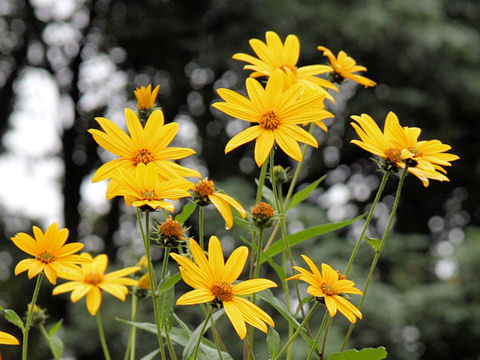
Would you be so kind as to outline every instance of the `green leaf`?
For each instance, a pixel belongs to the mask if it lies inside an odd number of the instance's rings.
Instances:
[[[159,311],[158,316],[159,317],[158,321],[162,324],[166,324],[171,323],[170,321],[172,314],[173,310],[174,298],[174,287],[172,286],[162,293],[157,299],[157,303]]]
[[[160,351],[161,350],[157,349],[141,358],[141,360],[151,360],[155,358],[160,352]]]
[[[168,290],[172,287],[181,279],[181,275],[180,272],[177,273],[171,276],[168,273],[167,276],[161,280],[157,289],[157,296],[159,296],[164,292]]]
[[[349,225],[356,221],[365,216],[364,214],[359,216],[345,221],[340,222],[321,225],[316,226],[299,232],[295,234],[289,235],[287,238],[289,244],[291,248],[298,244],[317,236],[340,229]],[[270,246],[264,253],[269,256],[272,257],[280,253],[284,250],[285,246],[283,239],[279,239]],[[267,259],[262,255],[261,263]]]
[[[376,238],[370,238],[367,236],[365,236],[365,240],[374,248],[374,250],[378,251],[379,250],[380,242],[381,242],[380,239]]]
[[[63,342],[59,336],[54,334],[50,339],[49,342],[51,351],[53,355],[56,360],[60,360],[63,353],[64,346]]]
[[[175,216],[175,220],[182,224],[192,215],[196,208],[197,204],[194,202],[190,202],[189,204],[185,205],[180,213]]]
[[[308,198],[308,197],[318,186],[325,178],[326,177],[325,175],[296,193],[292,196],[288,209],[290,209],[296,206]]]
[[[24,324],[23,322],[17,313],[13,310],[9,309],[5,309],[4,312],[5,318],[10,322],[15,325],[22,330],[22,333],[24,330]]]
[[[270,355],[270,359],[271,357],[273,359],[278,351],[280,344],[280,337],[278,333],[274,328],[270,327],[268,331],[267,338],[267,342]]]
[[[332,354],[328,358],[328,360],[381,360],[387,358],[387,350],[383,347],[379,347],[377,348],[365,348],[359,351],[354,349]]]
[[[188,359],[192,357],[196,343],[197,343],[199,337],[202,336],[200,333],[205,322],[205,319],[203,322],[199,324],[195,330],[190,334],[190,339],[186,345],[185,346],[182,357],[186,359]],[[214,323],[223,313],[222,311],[218,311],[212,315]],[[210,319],[209,321],[205,328],[205,333],[210,327]],[[218,353],[217,355],[215,358],[218,358]]]
[[[48,333],[50,337],[54,335],[60,328],[62,324],[63,320],[64,319],[61,319],[50,328]]]

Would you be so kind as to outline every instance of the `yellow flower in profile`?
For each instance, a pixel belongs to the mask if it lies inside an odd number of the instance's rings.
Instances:
[[[142,86],[134,91],[135,96],[137,100],[137,106],[138,110],[148,110],[154,107],[156,99],[160,86],[158,85],[152,90],[152,85],[150,84],[146,87]]]
[[[302,154],[298,142],[302,142],[312,146],[319,147],[314,137],[298,125],[314,122],[334,116],[317,104],[323,100],[323,95],[315,92],[309,92],[305,94],[301,84],[296,84],[285,90],[283,85],[284,77],[280,70],[276,70],[269,78],[265,90],[257,80],[249,77],[246,81],[246,87],[249,99],[229,89],[217,89],[218,93],[225,102],[215,102],[212,106],[231,116],[257,125],[251,126],[230,139],[225,148],[225,154],[250,141],[255,140],[255,147],[254,154],[256,165],[261,166],[267,158],[275,143],[289,156],[298,161],[302,161]]]
[[[184,167],[172,161],[184,158],[195,153],[193,149],[178,147],[168,147],[178,132],[178,123],[164,124],[164,116],[162,110],[155,110],[149,117],[144,128],[133,110],[126,108],[125,113],[129,135],[111,121],[100,117],[95,118],[104,131],[96,129],[88,129],[95,140],[102,148],[120,157],[103,164],[95,173],[91,182],[96,182],[112,178],[116,171],[121,168],[135,176],[135,167],[141,163],[147,164],[153,162],[157,167],[159,174],[165,179],[171,179],[185,177],[201,177],[200,173],[195,170]],[[115,196],[117,185],[116,181],[110,181],[107,190],[107,200]]]
[[[333,70],[330,66],[318,64],[299,67],[297,65],[300,53],[300,42],[297,36],[291,34],[287,36],[283,44],[277,33],[269,31],[265,34],[266,42],[256,39],[250,39],[249,43],[256,54],[258,58],[242,53],[237,53],[233,55],[233,59],[249,63],[249,65],[245,65],[244,69],[253,71],[250,77],[272,76],[277,68],[294,77],[296,82],[302,83],[305,87],[309,87],[327,94],[324,88],[337,90],[336,86],[327,80],[319,77],[317,75],[328,73]],[[334,99],[328,94],[328,98]]]
[[[307,288],[307,292],[317,298],[317,300],[324,301],[328,311],[331,317],[335,316],[338,310],[352,323],[356,323],[356,318],[362,318],[362,314],[357,308],[340,294],[357,294],[361,295],[362,291],[354,287],[355,283],[349,280],[347,280],[331,267],[327,264],[321,263],[321,274],[317,267],[307,255],[301,255],[310,268],[311,272],[299,266],[294,266],[294,269],[300,272],[286,280],[296,279],[304,281],[311,285]]]
[[[97,313],[102,301],[102,290],[110,294],[123,301],[125,300],[128,293],[128,286],[137,286],[137,280],[124,277],[141,269],[140,267],[129,267],[106,274],[105,273],[108,263],[108,257],[104,254],[100,254],[94,258],[88,253],[82,253],[81,256],[90,262],[81,264],[81,269],[77,267],[76,271],[67,273],[61,273],[60,277],[71,281],[62,284],[57,286],[53,289],[53,295],[57,295],[63,293],[71,291],[71,301],[76,302],[86,295],[86,305],[89,312],[93,317]]]
[[[354,73],[361,72],[368,70],[363,66],[357,65],[355,60],[347,55],[344,51],[340,51],[337,57],[327,48],[323,46],[318,46],[317,49],[323,51],[323,55],[328,57],[332,67],[334,71],[333,78],[334,81],[339,83],[344,79],[342,78],[347,78],[367,87],[376,85],[376,82],[363,76]]]
[[[173,253],[169,254],[179,265],[183,281],[194,289],[181,296],[177,301],[176,305],[191,305],[212,302],[223,307],[234,328],[241,339],[245,338],[247,331],[245,322],[266,333],[268,329],[266,325],[274,326],[274,322],[269,315],[256,305],[242,297],[265,289],[278,286],[272,281],[267,279],[251,279],[246,281],[234,283],[240,275],[245,265],[248,255],[248,247],[242,246],[234,250],[225,263],[223,252],[218,237],[212,236],[209,241],[208,252],[208,259],[196,241],[191,238],[189,246],[194,262],[186,257]]]
[[[28,270],[28,278],[31,279],[43,271],[50,283],[56,284],[57,277],[57,273],[62,272],[66,272],[77,269],[76,264],[83,263],[89,261],[82,257],[74,254],[84,247],[84,244],[78,243],[73,243],[65,244],[69,234],[68,228],[59,229],[58,223],[52,223],[44,233],[39,227],[33,225],[33,231],[35,238],[23,232],[17,234],[11,238],[12,242],[20,249],[35,258],[21,260],[16,266],[14,271],[16,275]]]
[[[225,228],[229,231],[233,225],[233,216],[231,207],[235,208],[244,219],[246,216],[246,212],[240,203],[228,195],[216,191],[214,182],[205,177],[195,185],[193,189],[193,195],[194,199],[198,204],[200,206],[206,206],[211,203],[215,206],[225,221]]]
[[[125,201],[128,206],[141,207],[147,206],[153,209],[162,208],[173,211],[175,206],[164,199],[175,200],[185,197],[189,197],[190,193],[187,190],[193,187],[192,183],[182,178],[167,180],[161,180],[156,166],[152,161],[146,165],[142,163],[138,164],[135,170],[135,177],[122,168],[112,177],[118,184],[114,195],[124,196]]]
[[[15,337],[14,336],[2,331],[0,331],[0,344],[5,345],[18,345],[20,344],[17,338]],[[0,354],[0,358],[1,360],[1,356]]]

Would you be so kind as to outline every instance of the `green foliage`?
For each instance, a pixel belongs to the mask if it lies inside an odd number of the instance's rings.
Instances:
[[[322,176],[322,177],[307,186],[293,195],[290,202],[288,206],[288,210],[295,207],[303,201],[308,198],[308,197],[318,186],[325,178],[325,176]]]
[[[24,331],[25,327],[23,322],[18,314],[13,310],[9,309],[5,309],[1,307],[0,306],[1,311],[5,312],[4,313],[5,319],[16,326],[22,330],[22,332]]]
[[[270,327],[268,331],[267,337],[267,341],[269,353],[271,358],[275,356],[279,349],[280,345],[280,337],[278,333],[274,328]]]
[[[328,358],[328,360],[381,360],[387,358],[387,352],[384,347],[374,348],[366,348],[359,351],[357,350],[349,350],[338,353],[331,354]]]

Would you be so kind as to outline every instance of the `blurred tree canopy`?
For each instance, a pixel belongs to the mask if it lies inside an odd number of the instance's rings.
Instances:
[[[64,225],[70,229],[70,239],[75,242],[94,235],[103,240],[103,250],[114,259],[121,256],[122,241],[116,241],[128,223],[121,201],[111,200],[109,210],[94,218],[82,205],[82,187],[105,157],[85,130],[97,126],[93,118],[100,115],[120,122],[125,106],[132,105],[133,89],[149,83],[161,85],[158,101],[164,110],[167,121],[177,121],[185,130],[177,141],[198,150],[194,160],[186,165],[200,169],[251,206],[254,180],[259,171],[252,161],[252,146],[243,146],[224,157],[224,145],[232,135],[236,121],[222,116],[209,106],[217,97],[215,89],[225,87],[242,90],[247,72],[230,57],[237,52],[253,53],[247,42],[251,38],[263,39],[266,30],[273,30],[283,38],[290,33],[299,36],[302,46],[300,64],[325,63],[315,46],[324,45],[336,53],[342,49],[369,69],[366,75],[379,83],[375,89],[358,89],[350,84],[344,85],[344,94],[330,107],[337,117],[330,123],[328,135],[318,133],[320,148],[311,152],[300,181],[306,183],[328,174],[326,181],[306,206],[311,215],[308,220],[299,213],[292,215],[306,226],[319,219],[336,220],[354,216],[364,211],[378,182],[375,166],[366,154],[348,142],[356,136],[348,124],[350,114],[368,113],[381,125],[389,110],[398,114],[402,126],[420,126],[423,140],[437,138],[452,146],[452,152],[461,157],[448,172],[451,183],[433,183],[426,189],[415,179],[409,178],[405,186],[393,236],[380,266],[379,279],[382,283],[372,292],[365,317],[373,320],[362,322],[354,333],[353,344],[386,345],[393,359],[480,359],[480,353],[476,341],[480,335],[478,304],[478,255],[480,200],[480,143],[478,139],[480,108],[480,4],[477,0],[379,0],[351,1],[207,0],[203,1],[169,0],[128,1],[124,0],[0,0],[0,137],[8,133],[22,96],[18,83],[36,70],[54,84],[58,97],[61,149],[54,156],[62,160],[65,176],[57,180],[62,184]],[[9,213],[0,205],[1,252],[11,248],[8,238],[18,231],[27,231],[36,220]],[[28,302],[32,285],[24,279],[7,278],[0,285],[1,301],[11,307]],[[341,264],[348,252],[343,245],[351,233],[338,234],[337,245],[314,243],[320,256],[332,255]],[[335,213],[328,199],[334,188],[348,191],[347,201]],[[99,348],[93,346],[76,349],[79,359],[90,358]],[[52,317],[65,315],[67,304],[61,299],[56,299]],[[441,277],[438,263],[454,265],[456,275]],[[364,246],[365,262],[357,265],[360,278],[363,265],[368,265],[371,254]],[[12,272],[18,254],[1,268]],[[392,180],[386,193],[393,192],[396,185]],[[386,311],[379,313],[373,298]],[[383,217],[379,215],[375,218],[380,228]],[[7,152],[2,141],[0,151]],[[388,195],[383,202],[390,206]]]

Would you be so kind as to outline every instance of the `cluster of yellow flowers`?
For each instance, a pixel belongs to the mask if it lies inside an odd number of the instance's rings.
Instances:
[[[250,44],[257,57],[242,53],[235,54],[232,58],[248,63],[244,68],[253,71],[245,81],[246,97],[230,89],[217,89],[222,102],[215,102],[212,106],[228,115],[252,123],[247,129],[237,134],[226,144],[225,154],[255,139],[254,160],[259,167],[264,165],[276,145],[294,160],[301,162],[303,158],[299,142],[318,148],[317,140],[301,126],[314,124],[327,131],[324,120],[334,116],[326,109],[325,100],[334,101],[329,90],[338,91],[337,85],[347,78],[367,87],[377,85],[374,81],[357,74],[367,70],[341,50],[336,57],[328,48],[317,46],[329,60],[330,65],[319,64],[298,67],[300,43],[296,35],[288,35],[284,43],[276,33],[269,31],[266,35],[266,42],[251,38]],[[92,182],[109,180],[106,194],[107,200],[122,195],[127,205],[148,211],[159,209],[174,212],[174,201],[188,197],[200,207],[213,204],[225,220],[226,229],[231,229],[234,222],[232,207],[245,219],[247,213],[239,202],[216,189],[213,180],[203,178],[195,184],[185,178],[202,178],[198,171],[179,165],[176,161],[195,154],[194,149],[169,146],[178,132],[178,123],[165,123],[163,111],[154,107],[159,88],[150,86],[136,89],[137,113],[128,107],[125,111],[127,133],[110,120],[99,117],[95,119],[101,128],[88,130],[97,144],[118,157],[96,169]],[[34,237],[22,232],[12,238],[14,245],[33,257],[19,262],[15,269],[15,275],[27,271],[30,279],[42,273],[55,286],[58,277],[70,280],[53,288],[53,295],[70,292],[73,303],[86,296],[86,306],[91,316],[96,314],[102,302],[102,290],[124,301],[128,292],[127,286],[135,286],[147,290],[151,287],[147,273],[139,281],[126,277],[140,270],[139,266],[129,267],[106,274],[108,259],[104,253],[94,257],[87,253],[75,254],[84,247],[79,243],[67,243],[68,231],[54,222],[44,233],[37,226],[33,227]],[[208,303],[221,305],[240,338],[244,339],[247,334],[247,323],[267,333],[267,325],[274,326],[274,320],[253,302],[241,296],[278,286],[270,279],[252,278],[242,282],[237,282],[247,261],[249,251],[246,246],[237,247],[225,262],[220,240],[215,236],[210,236],[206,257],[202,243],[188,238],[189,255],[169,254],[178,263],[183,281],[194,289],[177,299],[177,305]],[[381,166],[390,173],[405,168],[428,186],[429,180],[449,181],[444,168],[459,157],[446,152],[451,148],[437,140],[418,141],[421,129],[400,126],[396,115],[391,111],[387,116],[383,133],[369,115],[352,116],[352,125],[361,139],[352,142],[380,158]],[[307,292],[325,305],[331,318],[339,311],[352,323],[363,316],[360,311],[341,294],[363,294],[354,283],[328,265],[323,263],[320,270],[308,256],[301,255],[311,271],[298,266],[292,267],[299,272],[286,280],[302,280],[309,284]],[[255,210],[263,217],[256,225],[261,228],[273,215],[273,209],[264,203]],[[181,225],[168,218],[164,230],[183,240]],[[13,336],[0,331],[0,344],[19,344]],[[265,86],[255,78],[266,78]],[[148,267],[151,260],[147,259],[144,265]]]

